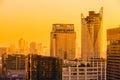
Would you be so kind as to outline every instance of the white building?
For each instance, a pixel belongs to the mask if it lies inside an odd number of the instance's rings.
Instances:
[[[103,59],[99,58],[100,59],[96,58],[98,59],[91,59],[91,61],[85,62],[79,61],[81,60],[69,61],[65,61],[63,65],[63,68],[62,71],[63,69],[62,74],[62,80],[106,80],[106,64],[105,59],[101,58]]]

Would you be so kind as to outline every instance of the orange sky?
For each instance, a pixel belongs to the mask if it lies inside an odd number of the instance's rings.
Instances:
[[[16,44],[19,39],[22,38],[29,42],[34,41],[42,43],[49,48],[49,46],[50,32],[52,28],[52,24],[57,23],[66,23],[75,24],[75,29],[77,33],[77,39],[78,47],[80,47],[80,35],[81,19],[80,14],[82,13],[86,16],[88,15],[88,11],[92,10],[96,10],[94,11],[98,12],[102,5],[104,9],[103,24],[103,32],[104,34],[103,43],[105,43],[105,32],[106,28],[117,27],[120,25],[120,0],[0,0],[0,46],[6,46],[10,44]],[[103,45],[104,50],[105,49],[105,45]]]

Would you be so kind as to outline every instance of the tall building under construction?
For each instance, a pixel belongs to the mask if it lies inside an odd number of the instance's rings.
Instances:
[[[91,58],[98,58],[100,57],[101,47],[101,41],[102,33],[101,35],[102,25],[102,21],[103,9],[102,7],[99,13],[95,13],[94,11],[89,11],[89,16],[88,16],[85,18],[82,14],[81,17],[81,32],[82,30],[81,35],[81,55],[82,59],[86,61],[90,59]]]

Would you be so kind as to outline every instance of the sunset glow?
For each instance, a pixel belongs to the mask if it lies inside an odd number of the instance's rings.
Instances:
[[[88,11],[92,10],[98,12],[101,7],[103,7],[104,11],[103,12],[103,53],[106,49],[106,29],[110,28],[117,27],[120,25],[120,1],[118,0],[0,0],[0,47],[4,46],[8,46],[11,44],[18,44],[18,41],[21,37],[29,43],[33,41],[41,43],[45,46],[47,46],[49,52],[50,37],[50,33],[52,29],[52,24],[60,23],[73,24],[75,28],[77,39],[76,43],[78,43],[76,48],[78,54],[81,52],[77,49],[80,48],[81,44],[80,45],[81,39],[80,41],[81,33],[81,13],[85,14],[86,17],[88,15]]]

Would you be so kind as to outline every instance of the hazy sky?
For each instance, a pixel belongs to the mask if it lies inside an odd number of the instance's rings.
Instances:
[[[21,38],[22,38],[29,42],[34,41],[42,43],[50,48],[49,47],[50,36],[50,32],[52,28],[52,24],[57,23],[66,23],[75,24],[75,29],[77,33],[77,41],[79,47],[80,45],[80,38],[81,16],[80,16],[82,12],[86,17],[88,15],[88,11],[93,10],[97,12],[99,12],[100,9],[103,5],[104,10],[103,19],[103,26],[104,40],[103,44],[105,41],[105,29],[107,28],[118,27],[120,24],[120,0],[0,0],[0,46],[5,46],[11,44],[17,43],[17,41]]]

